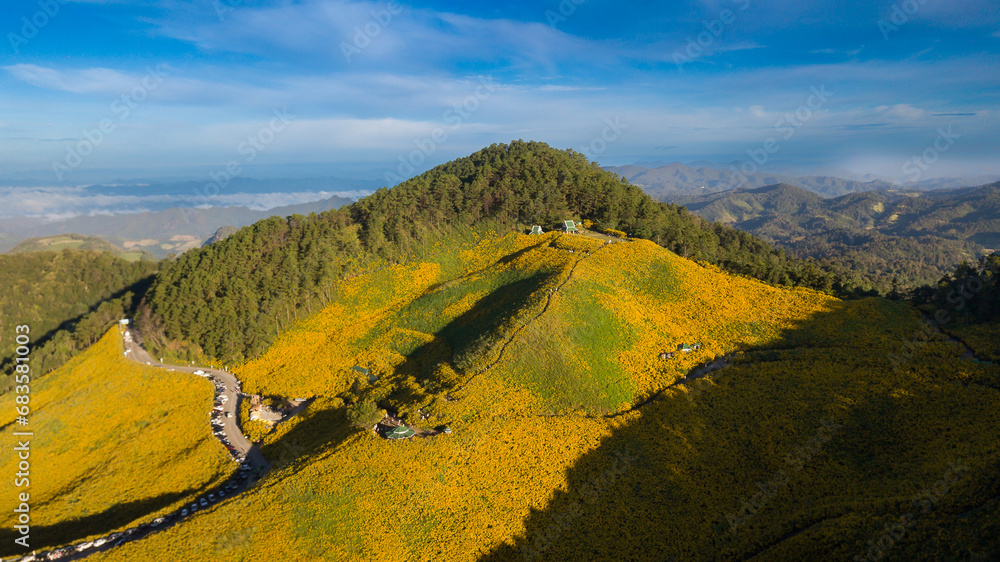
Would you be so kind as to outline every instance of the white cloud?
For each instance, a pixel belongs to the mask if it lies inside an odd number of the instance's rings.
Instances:
[[[51,90],[58,90],[76,93],[105,93],[121,91],[131,88],[141,81],[141,77],[134,79],[125,74],[115,70],[106,68],[93,68],[78,70],[62,71],[30,64],[21,63],[2,67],[17,79],[38,87]]]
[[[912,121],[922,119],[927,113],[922,109],[914,107],[908,104],[896,104],[890,107],[886,106],[881,106],[878,110],[887,116],[899,118],[905,120]]]
[[[860,48],[856,49],[840,49],[826,48],[809,51],[812,54],[837,54],[849,56],[855,56],[859,54],[864,50],[863,44]]]
[[[547,84],[539,88],[539,91],[548,92],[560,92],[583,91],[597,91],[606,90],[606,87],[585,87],[577,86],[559,85]]]
[[[202,197],[193,193],[189,195],[143,194],[140,186],[133,190],[136,194],[119,194],[94,192],[92,187],[75,186],[71,187],[0,187],[0,196],[5,202],[4,216],[20,216],[43,217],[49,222],[69,219],[79,216],[91,216],[140,213],[172,207],[196,205],[204,202]],[[354,199],[371,193],[365,190],[344,191],[311,191],[289,192],[251,193],[242,192],[217,194],[211,198],[210,207],[244,206],[254,210],[262,211],[278,207],[312,202],[330,198],[335,195]]]
[[[204,15],[195,18],[173,15],[159,23],[158,33],[192,43],[207,51],[224,51],[256,54],[297,63],[305,53],[312,56],[309,62],[332,69],[348,69],[355,63],[363,63],[365,68],[398,69],[439,68],[441,61],[476,60],[492,61],[515,66],[525,65],[550,66],[560,60],[569,60],[593,43],[573,37],[542,23],[480,18],[428,9],[405,8],[401,13],[389,14],[386,2],[364,2],[341,0],[307,0],[301,3],[289,3],[268,7],[239,6],[225,13],[222,18]],[[605,58],[600,53],[610,53],[608,48],[584,50],[597,58]],[[346,44],[358,49],[345,57],[342,47]]]

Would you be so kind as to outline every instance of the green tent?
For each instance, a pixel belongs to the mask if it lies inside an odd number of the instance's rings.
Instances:
[[[411,437],[415,435],[415,431],[409,427],[403,426],[398,426],[391,431],[386,434],[386,438],[391,439],[405,439]]]
[[[532,229],[531,233],[534,234],[539,234],[537,235],[543,234],[542,226],[536,225],[532,227]]]
[[[354,366],[350,368],[366,376],[369,383],[373,383],[378,380],[378,376],[370,373],[368,369],[358,366]]]
[[[569,233],[572,232],[578,232],[578,230],[573,220],[567,220],[565,221],[564,222],[565,228],[565,232]]]

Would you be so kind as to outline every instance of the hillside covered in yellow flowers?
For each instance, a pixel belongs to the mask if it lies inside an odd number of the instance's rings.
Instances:
[[[844,301],[807,289],[778,288],[685,259],[648,241],[556,233],[534,236],[481,231],[441,244],[424,259],[374,269],[337,284],[329,305],[284,332],[264,354],[235,368],[245,391],[273,398],[312,397],[308,409],[265,436],[261,448],[272,468],[254,488],[164,531],[91,558],[95,560],[587,560],[990,559],[999,555],[1000,367],[968,358],[961,347],[926,325],[911,305],[878,298]],[[352,405],[372,401],[418,428],[448,427],[450,432],[392,442],[347,422]],[[677,385],[694,368],[723,356],[731,365]],[[679,344],[702,344],[696,352],[677,352]]]
[[[0,539],[0,554],[3,558],[25,550],[14,544],[15,500],[20,493],[29,493],[31,531],[29,545],[39,550],[108,535],[172,511],[223,481],[235,467],[210,433],[208,420],[213,391],[209,382],[187,374],[140,365],[123,357],[122,338],[116,326],[86,351],[58,369],[31,382],[29,425],[15,425],[15,399],[26,394],[8,393],[0,397],[0,426],[11,439],[28,440],[30,467],[25,485],[15,486],[19,455],[11,442],[0,448],[0,469],[5,476],[0,485]],[[13,431],[30,432],[28,437],[12,437]]]

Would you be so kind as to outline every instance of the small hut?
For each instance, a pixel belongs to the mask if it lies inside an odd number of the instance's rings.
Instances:
[[[385,435],[387,439],[406,439],[415,435],[415,431],[412,429],[404,425],[401,425],[396,427]]]

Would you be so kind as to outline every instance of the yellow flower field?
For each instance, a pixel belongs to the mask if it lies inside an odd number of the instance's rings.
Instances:
[[[920,314],[906,305],[881,299],[841,301],[813,291],[780,289],[688,261],[645,241],[615,241],[552,233],[541,236],[488,237],[424,263],[393,266],[348,281],[330,306],[287,331],[262,358],[238,367],[245,389],[267,395],[317,397],[305,413],[279,425],[261,446],[273,469],[254,488],[147,539],[92,557],[96,560],[554,560],[581,559],[696,560],[853,558],[880,536],[887,522],[917,511],[906,540],[926,540],[942,529],[962,530],[999,516],[990,479],[1000,458],[999,366],[971,362],[941,336],[927,338],[896,365],[893,360],[920,326]],[[448,426],[452,432],[394,442],[348,426],[347,403],[370,398],[424,429]],[[695,381],[674,385],[690,369],[724,354],[733,364]],[[681,344],[702,343],[699,350],[660,359]],[[906,560],[918,554],[904,539],[893,548]],[[934,509],[925,513],[926,493],[930,488]]]
[[[57,370],[31,383],[29,425],[18,428],[32,430],[30,487],[15,488],[16,460],[12,446],[0,447],[0,469],[7,476],[0,485],[0,527],[12,533],[13,503],[17,493],[28,491],[32,510],[31,547],[49,547],[98,535],[104,535],[169,512],[225,478],[235,467],[218,441],[210,433],[209,418],[213,389],[209,381],[183,373],[173,373],[125,360],[118,328],[114,328],[92,347]],[[10,431],[14,420],[14,392],[0,397],[0,426]],[[12,541],[5,540],[0,548],[1,555],[13,554]]]

